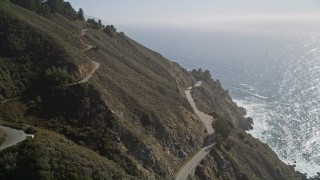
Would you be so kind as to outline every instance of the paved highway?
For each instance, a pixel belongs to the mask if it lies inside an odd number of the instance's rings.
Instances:
[[[176,177],[176,180],[183,180],[187,179],[188,175],[193,171],[200,162],[202,160],[209,154],[210,150],[215,144],[211,139],[211,142],[206,143],[208,144],[208,145],[204,147],[189,161],[182,167]],[[185,92],[188,100],[194,111],[206,128],[208,135],[212,135],[214,132],[214,130],[211,125],[213,120],[213,117],[202,112],[198,110],[198,109],[195,104],[193,97],[192,99],[191,93],[192,87],[189,87]],[[196,83],[195,87],[200,86],[201,86],[201,81],[200,81]]]
[[[26,139],[26,135],[23,131],[14,129],[9,127],[7,127],[0,125],[0,129],[4,131],[6,134],[7,135],[4,143],[0,145],[0,151],[9,147],[16,145],[21,142],[25,140]]]

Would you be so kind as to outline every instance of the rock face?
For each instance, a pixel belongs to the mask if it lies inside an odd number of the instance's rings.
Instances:
[[[253,119],[251,117],[247,117],[249,118],[246,118],[249,123],[253,124]]]
[[[219,152],[214,149],[210,151],[210,156],[203,161],[197,168],[195,172],[195,177],[199,177],[201,179],[237,179],[234,170],[228,161],[224,159],[224,158]]]
[[[205,179],[285,179],[289,180],[294,179],[307,179],[304,175],[298,172],[295,172],[294,168],[283,163],[277,156],[268,146],[257,139],[246,133],[242,130],[235,127],[227,139],[222,142],[216,139],[218,144],[211,150],[210,154],[206,159],[202,161],[200,166],[196,170],[194,178]]]

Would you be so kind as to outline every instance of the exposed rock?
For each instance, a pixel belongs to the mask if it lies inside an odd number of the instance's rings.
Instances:
[[[248,119],[246,120],[252,124],[253,124],[253,119],[250,117],[245,118]]]

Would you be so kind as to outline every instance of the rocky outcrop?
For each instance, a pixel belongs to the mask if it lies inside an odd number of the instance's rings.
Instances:
[[[199,109],[202,111],[212,115],[217,118],[220,117],[225,117],[235,124],[239,127],[246,130],[252,129],[252,122],[244,117],[245,113],[245,109],[239,107],[234,103],[232,99],[221,86],[217,81],[211,80],[211,81],[203,83],[203,86],[196,87],[193,92],[193,96]]]
[[[291,180],[295,179],[298,180],[307,178],[300,173],[295,171],[293,167],[283,163],[269,147],[241,130],[234,130],[226,142],[222,143],[222,145],[212,149],[209,156],[201,162],[201,165],[197,169],[193,178],[206,179],[276,179]]]

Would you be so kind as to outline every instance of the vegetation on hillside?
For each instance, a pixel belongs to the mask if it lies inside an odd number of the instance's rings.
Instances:
[[[220,94],[224,96],[228,96],[228,90],[224,90],[222,87],[220,82],[219,79],[215,80],[213,78],[209,70],[204,70],[203,72],[202,68],[197,69],[199,70],[194,69],[190,71],[190,72],[194,78],[198,81],[203,81],[212,88],[219,91],[219,95]]]
[[[208,70],[203,71],[200,67],[198,70],[194,69],[191,72],[191,73],[196,80],[200,81],[204,81],[208,83],[212,82],[212,77],[210,71]]]
[[[218,81],[214,81],[208,72],[200,69],[191,71],[192,75],[198,80],[203,81],[202,86],[193,88],[192,94],[199,109],[213,116],[215,119],[212,125],[215,131],[215,148],[212,149],[209,156],[201,162],[201,165],[196,169],[195,178],[198,179],[254,179],[305,179],[305,176],[295,171],[294,168],[285,164],[279,160],[275,153],[265,144],[254,138],[242,129],[249,129],[251,121],[243,117],[245,110],[237,106],[232,100],[226,91],[222,89],[221,85]]]
[[[213,80],[209,71],[207,70],[204,71],[201,69],[197,70],[192,70],[191,73],[196,79],[204,82],[202,86],[194,88],[192,94],[195,99],[197,105],[200,110],[206,113],[212,115],[215,119],[220,117],[228,119],[232,123],[242,128],[247,130],[252,128],[252,122],[250,118],[245,118],[246,111],[243,107],[238,107],[236,103],[234,103],[227,90],[223,89],[219,80]]]
[[[5,132],[0,129],[0,146],[5,140],[6,135]]]
[[[27,89],[36,78],[42,73],[44,69],[47,69],[51,66],[63,67],[67,65],[68,60],[67,54],[60,48],[49,43],[50,39],[39,34],[33,30],[33,29],[0,11],[0,60],[1,58],[0,65],[0,99],[10,98],[18,95]]]
[[[214,129],[216,134],[219,135],[220,135],[225,139],[227,139],[229,136],[233,128],[233,126],[230,121],[227,120],[223,118],[220,118],[216,119],[213,123],[213,125],[212,125]]]
[[[77,16],[79,20],[84,21],[85,20],[84,15],[84,10],[81,8],[80,7],[78,13],[77,11]]]
[[[51,13],[58,13],[71,20],[84,20],[84,16],[83,18],[84,13],[82,9],[79,9],[79,12],[76,12],[71,5],[70,2],[64,2],[64,0],[45,0],[47,1],[41,0],[10,0],[11,2],[34,12],[38,14],[47,18],[50,18]]]
[[[214,148],[210,151],[210,155],[204,160],[202,161],[200,166],[198,166],[195,173],[195,177],[201,179],[250,179],[272,179],[295,180],[306,179],[306,176],[298,172],[295,172],[294,167],[286,164],[279,160],[276,154],[268,146],[244,131],[233,127],[229,133],[228,138],[222,141],[216,140],[219,144],[219,148]]]
[[[44,17],[49,18],[50,16],[50,8],[48,4],[49,3],[45,3],[41,0],[10,0],[11,2],[16,4],[22,7],[32,11]]]
[[[82,63],[88,61],[88,60],[79,54],[75,48],[78,44],[72,36],[69,31],[58,27],[52,22],[45,19],[39,18],[35,15],[21,8],[9,4],[5,4],[0,7],[0,83],[0,100],[8,99],[16,96],[20,96],[28,90],[33,90],[37,91],[38,87],[31,89],[38,82],[42,82],[45,78],[53,83],[52,86],[56,85],[53,79],[71,82],[79,76],[79,71],[76,64]],[[50,27],[46,29],[41,28],[44,26]],[[69,38],[61,39],[65,36]],[[50,77],[47,75],[51,71]],[[43,85],[38,85],[43,88]]]
[[[107,25],[103,30],[106,34],[107,35],[110,37],[114,37],[114,36],[117,32],[116,28],[112,25]]]
[[[91,29],[87,31],[85,36],[79,36],[83,27],[90,27],[90,23],[70,20],[58,14],[52,14],[49,20],[9,3],[0,7],[4,19],[3,24],[2,38],[4,48],[8,48],[7,44],[11,43],[19,48],[17,41],[25,42],[26,46],[9,57],[7,49],[0,48],[4,51],[1,57],[6,58],[9,65],[2,67],[7,74],[19,74],[3,80],[3,87],[7,93],[1,93],[3,100],[9,100],[0,106],[0,119],[7,121],[31,125],[45,129],[61,134],[74,143],[94,151],[98,156],[105,157],[115,162],[125,173],[137,177],[170,177],[188,153],[192,153],[202,145],[203,131],[193,131],[202,127],[191,112],[191,107],[183,97],[179,88],[183,89],[191,84],[192,78],[188,73],[176,64],[169,62],[160,55],[147,49],[117,32],[113,26],[107,26],[114,36],[112,38],[100,29]],[[90,64],[91,59],[102,64],[88,84],[71,84],[79,79],[80,72],[86,69],[86,64]],[[33,161],[25,161],[27,154],[19,153],[22,161],[18,161],[19,167],[4,176],[9,177],[19,174],[19,169],[28,168]],[[82,53],[83,44],[90,44],[100,47],[98,51],[90,50]],[[24,88],[18,87],[19,77],[23,77],[29,83],[24,83]],[[61,175],[53,174],[54,178],[64,176],[69,177],[66,172],[62,170]],[[15,60],[16,57],[21,57],[21,61],[30,66],[19,67],[25,65]],[[58,167],[52,166],[49,173],[59,171]],[[11,34],[16,39],[7,39],[6,34]],[[34,47],[29,47],[28,41],[32,45],[34,40]],[[21,99],[10,99],[19,95]],[[7,30],[6,27],[12,27],[13,30]],[[51,52],[54,58],[49,59]],[[42,49],[49,45],[50,49]],[[75,164],[80,159],[74,159]],[[20,32],[26,36],[19,36]],[[180,127],[178,132],[175,126]],[[19,147],[15,152],[20,151]]]
[[[101,20],[99,19],[97,22],[96,20],[92,18],[93,19],[89,18],[87,20],[88,24],[89,22],[90,28],[95,29],[100,29],[104,27],[104,25],[103,25]]]
[[[100,29],[98,30],[102,29],[103,32],[108,36],[112,38],[113,37],[118,34],[117,31],[117,29],[112,25],[106,25],[108,26],[103,25],[101,20],[100,19],[97,21],[94,19],[89,19],[91,18],[87,19],[87,21],[92,29]],[[122,32],[121,34],[123,34]]]
[[[180,67],[170,64],[161,56],[139,45],[133,41],[123,36],[116,35],[113,37],[106,36],[104,32],[98,29],[91,29],[86,35],[89,41],[99,47],[99,51],[88,51],[87,55],[92,58],[101,63],[95,85],[104,98],[108,100],[112,108],[119,116],[115,122],[115,127],[120,126],[121,129],[114,128],[121,141],[137,160],[142,162],[144,167],[149,167],[163,177],[170,176],[168,170],[169,169],[175,168],[172,164],[179,162],[178,156],[182,158],[184,154],[189,153],[192,148],[202,144],[203,131],[196,132],[192,132],[192,128],[186,128],[192,126],[196,126],[201,127],[196,119],[192,118],[190,105],[183,97],[177,86],[173,68],[177,68],[178,76],[190,77],[189,74],[184,75],[185,71],[181,71]],[[174,121],[176,125],[186,130],[184,132],[178,131],[173,131],[174,127],[170,127]],[[189,136],[189,140],[185,139],[185,135]],[[184,89],[192,83],[190,83],[181,89]],[[179,146],[173,145],[175,141]],[[167,155],[167,151],[172,152]]]
[[[49,131],[38,129],[35,139],[25,141],[20,147],[14,147],[0,152],[0,179],[75,179],[106,179],[113,178],[111,179],[129,178],[131,177],[121,170],[122,168],[110,160],[85,147],[77,145],[73,142],[66,139],[65,137]]]
[[[230,124],[237,126],[228,133],[220,132],[221,136],[225,136],[220,152],[232,152],[237,145],[229,146],[237,142],[233,138],[247,139],[246,134],[237,136],[237,128],[243,117],[241,110],[234,104],[226,91],[222,89],[219,82],[212,80],[211,73],[199,71],[191,74],[177,64],[169,61],[159,54],[144,47],[120,33],[112,25],[104,27],[100,21],[74,21],[74,19],[83,19],[83,9],[76,13],[70,5],[61,0],[49,0],[41,3],[50,8],[50,18],[44,18],[36,14],[37,6],[33,12],[10,3],[1,4],[0,9],[0,100],[9,100],[0,104],[0,120],[29,127],[26,131],[36,133],[36,137],[22,144],[0,152],[0,179],[125,179],[129,178],[148,179],[170,179],[184,160],[202,147],[205,134],[204,128],[199,122],[183,93],[196,79],[205,81],[203,86],[195,88],[192,92],[198,106],[206,112],[214,114]],[[75,84],[92,69],[92,61],[100,62],[100,66],[88,83]],[[83,51],[87,44],[98,48]],[[90,27],[85,35],[81,35],[84,27]],[[274,158],[272,163],[277,165],[280,161]],[[243,159],[252,157],[249,151]],[[242,160],[248,166],[252,167],[249,161]],[[239,172],[252,173],[239,168]],[[24,3],[37,1],[29,1],[18,1]],[[266,148],[266,154],[272,150]],[[225,127],[224,121],[220,126]],[[221,155],[229,158],[228,154]],[[18,96],[22,98],[11,98]]]

